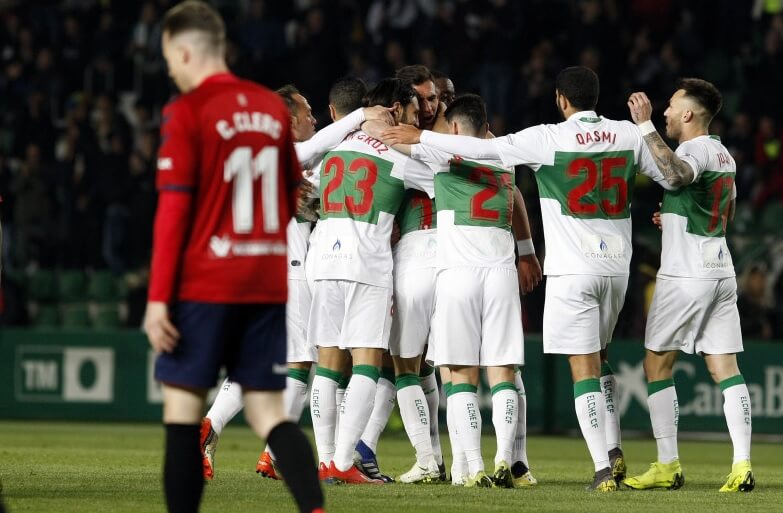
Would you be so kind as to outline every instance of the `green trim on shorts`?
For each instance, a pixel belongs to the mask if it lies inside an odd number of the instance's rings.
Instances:
[[[413,373],[404,373],[396,376],[396,381],[395,385],[398,392],[399,391],[410,386],[420,386],[420,381],[419,376]]]
[[[614,373],[613,369],[609,363],[610,362],[602,362],[601,367],[601,377],[612,375],[614,375]]]
[[[425,364],[421,367],[419,375],[421,377],[426,377],[434,373],[435,372],[435,368],[436,367]]]
[[[491,395],[495,396],[494,395],[499,392],[503,390],[511,390],[515,392],[519,392],[514,384],[514,383],[509,382],[501,382],[497,384],[491,388]]]
[[[387,367],[382,367],[380,371],[380,377],[389,381],[393,384],[395,383],[395,373],[393,368]]]
[[[332,380],[338,383],[343,376],[341,372],[326,368],[325,367],[317,366],[316,369],[316,376],[324,377]]]
[[[660,380],[648,383],[647,388],[648,393],[648,397],[667,388],[676,386],[672,377],[668,379]]]
[[[597,378],[590,378],[574,383],[573,388],[574,398],[577,398],[585,394],[595,392],[601,392],[600,380]]]
[[[377,383],[377,382],[380,377],[380,372],[378,368],[372,365],[368,365],[354,365],[352,369],[354,375],[362,375],[367,377],[371,379]]]
[[[342,374],[340,379],[338,382],[338,389],[346,389],[350,381],[350,375],[346,375]]]
[[[468,383],[463,383],[459,384],[452,384],[451,389],[451,396],[456,394],[465,392],[472,393],[477,393],[477,386],[472,385]]]
[[[742,374],[737,375],[733,376],[724,380],[719,383],[719,386],[722,392],[731,387],[736,385],[745,384],[744,378]]]
[[[445,396],[448,397],[451,395],[452,385],[451,381],[447,381],[442,384]]]
[[[289,368],[287,374],[290,378],[301,382],[307,384],[310,372],[309,369]]]

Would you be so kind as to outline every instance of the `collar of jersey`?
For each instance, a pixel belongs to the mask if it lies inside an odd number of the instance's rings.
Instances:
[[[575,113],[571,115],[568,119],[570,121],[574,119],[578,119],[579,121],[591,123],[597,123],[601,121],[601,118],[597,115],[595,111],[581,111]]]

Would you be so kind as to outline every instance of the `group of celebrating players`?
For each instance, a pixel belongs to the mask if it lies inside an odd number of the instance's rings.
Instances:
[[[732,469],[721,491],[751,491],[755,484],[750,462],[750,397],[735,355],[742,350],[733,263],[725,240],[726,224],[733,214],[735,162],[718,139],[708,135],[709,124],[722,105],[719,91],[701,79],[682,79],[665,110],[666,135],[680,144],[672,152],[651,123],[652,105],[644,93],[633,93],[627,101],[633,122],[611,120],[597,115],[599,77],[586,67],[567,67],[556,76],[554,100],[564,120],[496,138],[489,132],[484,101],[473,93],[455,96],[451,80],[420,65],[406,66],[368,91],[362,80],[347,77],[332,86],[328,100],[333,123],[317,132],[309,103],[293,85],[279,89],[277,105],[265,90],[230,76],[220,55],[225,35],[218,15],[199,2],[186,2],[170,10],[164,26],[164,51],[171,75],[184,94],[167,107],[158,169],[159,205],[146,329],[159,356],[155,374],[164,384],[164,421],[167,425],[167,461],[185,454],[174,439],[200,437],[203,477],[212,479],[218,438],[227,422],[245,405],[249,423],[269,444],[258,460],[258,473],[286,480],[303,511],[316,511],[323,503],[310,478],[299,480],[311,458],[276,440],[281,428],[310,451],[293,425],[309,401],[318,455],[318,479],[328,483],[382,484],[393,480],[378,469],[376,446],[396,401],[416,458],[410,470],[397,478],[404,483],[451,481],[454,486],[519,488],[536,485],[526,454],[525,388],[519,371],[524,362],[520,296],[537,286],[543,275],[533,247],[524,201],[515,184],[514,165],[530,166],[538,182],[546,248],[544,272],[547,276],[543,329],[544,352],[567,355],[572,373],[576,416],[594,464],[593,491],[616,491],[620,482],[633,489],[678,488],[685,483],[677,452],[678,403],[671,371],[679,351],[701,354],[724,395],[724,410],[734,449]],[[627,478],[616,403],[617,386],[606,353],[625,296],[632,248],[630,208],[633,184],[640,173],[664,188],[661,212],[653,218],[662,230],[663,251],[645,338],[649,409],[659,457],[646,473]],[[477,393],[479,369],[485,367],[492,395],[492,420],[497,442],[494,471],[486,473],[481,452],[482,425]],[[453,459],[448,477],[439,439],[437,367],[441,373]],[[229,374],[205,418],[195,418],[221,363]],[[177,481],[164,470],[170,510]],[[287,268],[287,288],[276,278],[282,262]],[[312,364],[317,362],[309,396],[307,392]],[[213,57],[199,65],[200,53]]]

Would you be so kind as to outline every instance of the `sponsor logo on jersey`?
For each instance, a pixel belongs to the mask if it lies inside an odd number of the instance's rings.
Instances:
[[[218,237],[213,235],[210,239],[209,247],[213,255],[218,258],[225,258],[229,256],[243,257],[246,256],[254,256],[277,255],[284,256],[286,253],[286,244],[278,241],[232,241],[228,236]]]
[[[340,238],[338,238],[332,247],[332,251],[340,251],[342,245],[339,239]]]
[[[272,371],[274,374],[281,375],[287,375],[288,370],[286,365],[282,364],[278,364],[276,363],[272,365]]]
[[[609,235],[584,235],[582,238],[582,245],[583,255],[585,258],[597,260],[617,260],[625,258],[625,253],[623,250],[623,243],[620,237]]]
[[[240,106],[245,107],[248,103],[247,98],[243,93],[239,93],[238,95],[237,93],[237,102]]]

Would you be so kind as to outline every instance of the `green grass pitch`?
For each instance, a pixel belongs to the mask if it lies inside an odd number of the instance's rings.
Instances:
[[[748,494],[721,494],[717,492],[730,468],[731,456],[730,442],[681,442],[680,451],[686,482],[682,490],[638,492],[625,489],[617,493],[604,495],[584,491],[592,475],[592,465],[581,437],[546,437],[533,435],[528,442],[532,469],[540,484],[532,489],[515,490],[458,488],[447,485],[332,486],[325,488],[329,513],[378,513],[419,512],[427,513],[544,512],[603,513],[607,512],[736,513],[783,511],[783,444],[754,443],[753,462],[757,481],[756,490]],[[96,512],[164,512],[161,487],[163,431],[159,425],[78,423],[0,422],[0,473],[5,501],[10,513],[31,512],[91,513]],[[254,472],[256,459],[262,447],[247,427],[230,425],[221,436],[217,455],[215,480],[207,485],[202,507],[204,513],[261,512],[296,512],[284,484],[259,478]],[[396,476],[408,469],[413,460],[413,451],[404,435],[383,435],[379,448],[379,461],[383,470]],[[655,456],[655,445],[652,439],[628,440],[623,445],[631,473],[643,472]],[[484,451],[488,469],[492,469],[493,438],[484,436]],[[448,455],[448,437],[443,433],[444,449]]]

